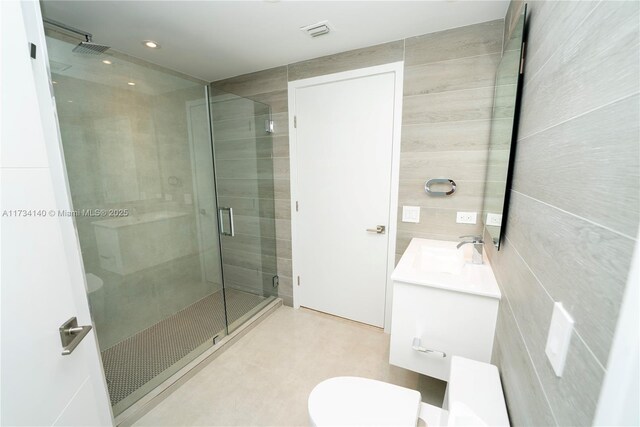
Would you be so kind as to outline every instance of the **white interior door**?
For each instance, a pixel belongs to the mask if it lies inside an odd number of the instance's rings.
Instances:
[[[2,214],[1,331],[1,385],[2,405],[0,425],[22,425],[107,426],[113,423],[94,330],[88,333],[71,354],[64,356],[58,328],[71,317],[77,317],[80,325],[91,325],[79,246],[71,217],[58,216],[59,210],[69,210],[70,206],[52,100],[49,90],[45,41],[38,1],[1,2],[2,30],[2,193],[0,210]],[[30,57],[29,42],[36,45],[36,59]]]
[[[380,327],[384,325],[388,258],[395,95],[396,76],[392,71],[377,74],[311,84],[294,88],[295,142],[295,189],[293,197],[298,203],[298,211],[294,213],[294,268],[301,281],[297,293],[299,305]],[[384,227],[384,232],[376,233],[376,227]]]

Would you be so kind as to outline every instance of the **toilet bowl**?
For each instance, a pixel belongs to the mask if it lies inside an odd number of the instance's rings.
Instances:
[[[417,391],[375,380],[357,377],[334,377],[319,383],[312,391],[308,400],[308,408],[311,424],[315,426],[413,426],[421,425],[434,426],[510,426],[498,371],[494,365],[454,356],[451,361],[451,369],[443,409],[421,402],[421,395]]]

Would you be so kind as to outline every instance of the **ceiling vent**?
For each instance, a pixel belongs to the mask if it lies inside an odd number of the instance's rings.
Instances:
[[[317,37],[328,34],[331,30],[329,22],[325,20],[320,22],[302,27],[299,29],[303,32],[314,38]]]

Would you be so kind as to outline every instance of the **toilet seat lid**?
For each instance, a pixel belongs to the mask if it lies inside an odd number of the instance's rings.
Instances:
[[[372,425],[415,426],[419,415],[421,400],[421,395],[417,391],[375,380],[357,377],[334,377],[319,383],[312,391],[308,400],[308,407],[310,419],[315,426],[357,425],[361,426]]]

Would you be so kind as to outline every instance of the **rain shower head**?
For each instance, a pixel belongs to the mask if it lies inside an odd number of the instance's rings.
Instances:
[[[111,47],[109,46],[103,45],[91,42],[91,36],[87,34],[86,41],[80,42],[77,46],[73,48],[73,52],[82,54],[86,54],[99,55],[103,53]]]
[[[57,21],[43,17],[43,21],[48,24],[54,26],[71,33],[83,36],[86,40],[79,43],[73,50],[73,52],[83,54],[100,55],[110,48],[110,46],[103,45],[92,42],[92,34],[72,27]]]

